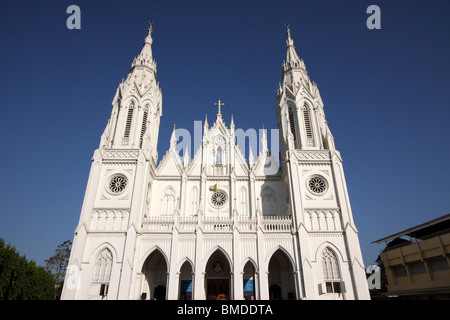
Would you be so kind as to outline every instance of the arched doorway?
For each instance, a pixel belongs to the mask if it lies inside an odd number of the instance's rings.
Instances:
[[[269,263],[269,300],[291,300],[296,299],[295,292],[295,287],[293,267],[291,261],[284,251],[279,248],[272,256]]]
[[[251,261],[248,261],[245,266],[243,271],[243,295],[245,300],[256,300],[256,285],[255,272],[255,268]]]
[[[229,261],[225,255],[222,251],[218,249],[211,256],[208,261],[206,265],[205,272],[205,278],[206,300],[226,300],[231,299],[231,267]]]
[[[144,300],[166,300],[167,273],[167,269],[168,271],[166,260],[162,253],[158,250],[153,251],[146,260],[143,266],[142,271],[144,278],[141,298]]]
[[[189,261],[185,261],[180,270],[179,296],[179,300],[192,300],[193,296],[193,270],[191,265]]]

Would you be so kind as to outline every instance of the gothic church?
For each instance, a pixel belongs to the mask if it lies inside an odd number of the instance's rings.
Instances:
[[[317,85],[310,80],[304,63],[297,53],[288,27],[286,45],[286,58],[282,66],[282,82],[276,93],[276,114],[278,118],[280,154],[279,165],[268,150],[265,133],[261,139],[261,149],[256,159],[250,153],[248,161],[236,144],[234,123],[226,124],[219,108],[215,122],[210,126],[205,120],[201,146],[191,157],[181,157],[176,149],[177,139],[174,131],[169,149],[158,163],[157,143],[162,107],[162,93],[156,78],[156,63],[152,54],[152,29],[151,25],[141,52],[134,60],[128,75],[119,85],[112,103],[112,112],[93,158],[80,218],[74,237],[62,299],[199,300],[259,300],[280,299],[291,300],[370,299],[356,227],[354,223],[340,153],[335,149],[334,140],[326,121],[321,97]]]

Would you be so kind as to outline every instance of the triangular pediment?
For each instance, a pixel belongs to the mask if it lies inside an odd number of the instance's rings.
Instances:
[[[180,176],[183,170],[183,165],[181,159],[179,155],[174,148],[173,148],[168,151],[161,161],[159,165],[156,170],[156,174],[160,176]]]

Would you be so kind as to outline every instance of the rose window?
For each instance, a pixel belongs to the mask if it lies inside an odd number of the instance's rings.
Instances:
[[[212,194],[211,201],[213,205],[217,207],[221,207],[226,203],[227,197],[226,193],[222,191],[217,191]]]
[[[324,178],[317,176],[315,176],[311,178],[308,183],[309,188],[312,192],[316,194],[320,194],[324,193],[327,187],[327,186],[326,182]]]
[[[127,179],[125,176],[121,175],[116,175],[118,176],[114,176],[110,181],[109,186],[110,191],[116,194],[118,194],[122,192],[125,188],[127,183]]]

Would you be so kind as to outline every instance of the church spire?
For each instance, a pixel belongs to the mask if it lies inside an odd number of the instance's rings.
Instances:
[[[289,23],[285,26],[287,27],[286,34],[287,35],[286,46],[287,53],[286,60],[288,62],[294,61],[298,61],[300,60],[296,52],[293,39],[291,37],[291,31],[289,27]]]
[[[174,123],[173,130],[170,141],[170,149],[174,148],[176,145],[178,140],[176,136],[176,126]]]
[[[286,32],[287,37],[286,44],[286,59],[282,65],[282,85],[280,85],[280,88],[286,85],[292,88],[294,84],[297,85],[302,82],[310,84],[310,82],[304,61],[299,57],[297,53],[295,48],[293,39],[291,37],[291,30],[288,24],[286,24],[287,29]]]
[[[291,31],[289,25],[290,24],[286,24],[287,29],[286,32],[287,37],[286,44],[286,59],[283,64],[283,69],[284,73],[285,73],[293,69],[298,69],[302,68],[305,69],[305,66],[303,60],[299,58],[299,57],[295,49],[294,42],[292,38],[291,37]]]
[[[153,41],[152,37],[153,27],[153,21],[150,21],[150,25],[148,29],[148,34],[144,42],[143,47],[139,55],[133,60],[132,65],[131,71],[136,67],[140,66],[144,66],[150,68],[155,74],[156,72],[156,63],[153,58],[152,53],[152,45]]]

